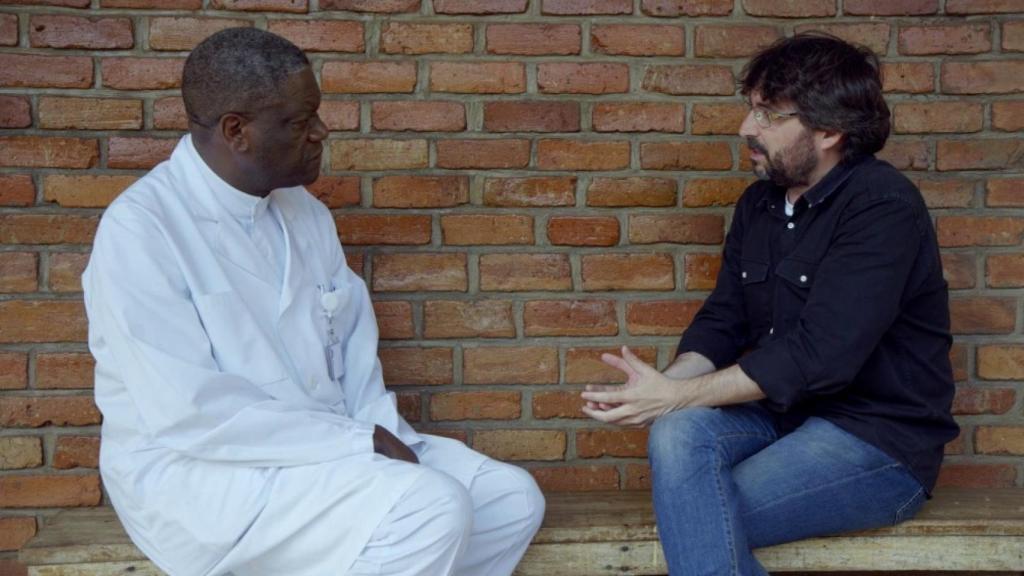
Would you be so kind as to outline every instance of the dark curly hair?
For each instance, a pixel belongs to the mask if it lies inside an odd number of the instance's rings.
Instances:
[[[837,131],[843,133],[843,159],[876,152],[884,146],[890,132],[890,111],[883,98],[879,59],[869,48],[851,44],[831,35],[819,32],[810,32],[779,40],[755,56],[743,69],[741,83],[741,92],[745,97],[756,91],[768,103],[789,102],[794,104],[804,125],[816,130]]]

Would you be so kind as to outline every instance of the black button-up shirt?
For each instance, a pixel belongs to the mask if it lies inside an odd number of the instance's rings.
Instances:
[[[907,466],[928,491],[934,486],[945,444],[957,436],[958,428],[950,413],[954,389],[949,353],[950,344],[948,296],[935,233],[923,199],[915,186],[888,163],[869,156],[838,165],[798,200],[792,217],[785,215],[785,189],[760,180],[749,187],[738,202],[724,248],[724,258],[717,285],[680,341],[678,353],[693,351],[704,355],[719,368],[735,363],[767,394],[762,403],[775,414],[782,433],[792,431],[811,415],[821,417],[877,447]]]

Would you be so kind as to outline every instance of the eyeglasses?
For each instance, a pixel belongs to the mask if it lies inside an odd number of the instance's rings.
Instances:
[[[769,128],[778,121],[799,116],[800,112],[777,112],[757,106],[751,106],[754,120],[762,128]]]

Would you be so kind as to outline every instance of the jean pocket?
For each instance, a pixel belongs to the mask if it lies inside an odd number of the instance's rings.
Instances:
[[[895,511],[893,523],[894,525],[898,524],[915,516],[926,500],[926,496],[923,487],[919,487],[913,495]]]

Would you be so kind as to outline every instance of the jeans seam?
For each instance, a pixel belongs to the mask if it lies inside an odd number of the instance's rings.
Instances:
[[[915,502],[920,495],[924,493],[924,489],[925,488],[921,487],[903,504],[898,508],[896,512],[895,523],[898,523],[902,521],[906,510],[911,504]]]
[[[725,496],[722,484],[722,475],[721,470],[724,464],[723,458],[717,445],[713,450],[715,455],[716,472],[714,473],[716,489],[718,493],[718,501],[721,505],[720,512],[725,528],[725,539],[729,549],[731,572],[734,576],[738,574],[738,562],[736,556],[736,548],[733,538],[733,532],[725,500]]]
[[[900,467],[900,463],[892,463],[884,466],[864,471],[858,474],[839,479],[807,489],[795,494],[789,494],[784,497],[768,502],[757,508],[747,511],[747,514],[752,514],[760,511],[766,508],[791,499],[804,496],[809,493],[821,490],[842,483],[851,481],[872,474]]]

